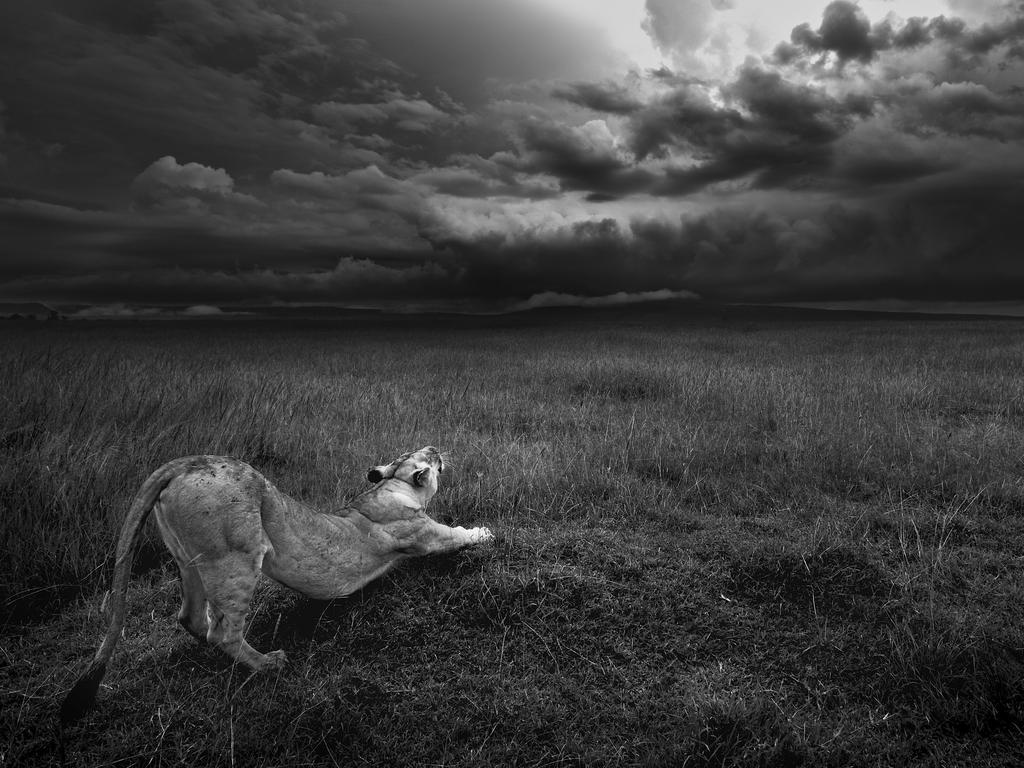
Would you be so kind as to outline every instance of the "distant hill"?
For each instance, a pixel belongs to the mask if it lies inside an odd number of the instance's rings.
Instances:
[[[838,305],[834,307],[787,304],[742,304],[690,299],[668,299],[655,301],[593,306],[541,306],[517,310],[486,310],[479,306],[469,309],[462,307],[355,307],[339,305],[266,305],[250,304],[219,307],[200,305],[185,308],[175,305],[141,307],[70,305],[51,306],[41,302],[0,303],[0,319],[16,318],[37,320],[58,319],[86,320],[99,318],[107,322],[165,321],[186,318],[191,322],[241,322],[266,320],[301,325],[329,323],[345,326],[404,327],[410,324],[440,328],[469,327],[517,327],[599,322],[617,325],[671,325],[797,322],[890,321],[921,321],[1022,320],[1021,314],[998,314],[990,307],[965,305],[943,312],[941,306],[927,311],[876,309],[869,304],[865,306]]]
[[[27,319],[40,320],[57,319],[62,317],[61,313],[47,305],[40,302],[0,303],[0,319]]]

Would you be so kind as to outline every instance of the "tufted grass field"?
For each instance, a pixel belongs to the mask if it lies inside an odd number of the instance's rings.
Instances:
[[[1014,766],[1024,759],[1024,322],[822,318],[795,314],[761,319],[749,312],[675,314],[664,309],[467,319],[341,316],[296,323],[252,319],[0,325],[0,765],[195,765]],[[327,510],[362,489],[365,467],[426,443],[441,446],[452,465],[430,510],[445,523],[488,526],[500,533],[496,546],[410,563],[347,600],[313,602],[265,581],[258,594],[248,638],[260,651],[283,647],[291,663],[282,673],[255,676],[190,638],[175,622],[179,591],[173,564],[152,528],[136,563],[125,631],[93,711],[59,738],[53,722],[59,699],[92,653],[105,625],[98,609],[112,569],[111,549],[130,499],[150,470],[178,455],[225,452],[250,462],[285,492]]]

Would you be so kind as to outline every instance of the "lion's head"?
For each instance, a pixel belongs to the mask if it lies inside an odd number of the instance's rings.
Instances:
[[[444,460],[438,449],[432,446],[426,446],[420,449],[402,455],[389,464],[372,467],[367,471],[367,478],[370,482],[377,483],[393,478],[399,479],[419,488],[429,489],[432,495],[437,489],[438,476],[444,469]]]

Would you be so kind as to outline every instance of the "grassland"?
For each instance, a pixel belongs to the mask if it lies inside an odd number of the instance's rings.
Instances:
[[[0,324],[0,599],[0,765],[171,765],[609,765],[765,766],[1020,765],[1024,758],[1024,325],[1015,322],[755,320],[636,312],[468,321],[326,319],[297,326],[264,321]],[[142,547],[129,597],[129,621],[94,710],[58,744],[53,724],[57,702],[95,648],[104,623],[97,609],[111,572],[111,547],[131,496],[152,469],[176,455],[225,452],[250,462],[290,494],[328,510],[360,490],[368,464],[429,442],[441,446],[453,460],[432,512],[447,522],[488,525],[501,533],[496,547],[412,563],[349,599],[324,604],[268,583],[260,589],[248,638],[258,649],[285,648],[291,665],[280,674],[253,677],[176,627],[177,575],[153,530]]]

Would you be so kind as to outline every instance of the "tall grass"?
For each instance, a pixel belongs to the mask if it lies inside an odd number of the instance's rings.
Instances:
[[[326,507],[359,489],[360,467],[415,445],[433,441],[451,453],[456,471],[444,505],[451,513],[507,519],[621,516],[630,510],[659,519],[681,505],[722,514],[754,514],[774,508],[814,508],[826,497],[862,501],[898,495],[950,503],[968,497],[995,514],[1016,515],[1024,508],[1024,384],[1017,374],[1024,351],[1011,325],[966,325],[951,334],[948,326],[784,327],[755,329],[569,327],[565,329],[463,330],[459,340],[443,344],[431,330],[319,328],[300,334],[269,326],[197,326],[37,328],[0,337],[0,499],[2,536],[13,545],[0,577],[6,599],[55,584],[100,584],[103,564],[130,498],[149,472],[171,457],[199,453],[230,454],[251,462],[289,492]]]
[[[170,458],[191,454],[231,454],[251,463],[285,492],[328,510],[362,489],[364,467],[423,444],[440,445],[452,467],[432,510],[447,522],[490,525],[504,534],[498,554],[429,566],[390,582],[397,598],[371,600],[346,622],[346,679],[317,667],[318,628],[303,635],[302,609],[281,620],[284,596],[272,594],[263,612],[278,617],[269,630],[308,644],[304,683],[341,686],[346,692],[316,716],[413,728],[359,653],[414,632],[499,668],[462,680],[468,700],[504,713],[505,725],[483,718],[509,751],[518,743],[540,762],[732,765],[902,761],[921,727],[942,734],[1005,734],[1020,728],[1024,506],[1024,337],[1014,323],[706,323],[593,314],[549,326],[490,321],[431,324],[421,320],[325,321],[298,330],[264,321],[0,326],[0,538],[6,543],[0,585],[7,616],[3,631],[23,636],[65,615],[72,598],[106,588],[113,542],[131,498],[148,473]],[[137,568],[164,579],[169,559],[152,532]],[[352,731],[345,736],[351,748],[387,761],[393,747]],[[435,619],[393,611],[399,600],[444,605]],[[652,719],[637,731],[617,714],[647,702]],[[471,734],[484,716],[451,704]],[[996,741],[974,756],[1006,757],[1005,742]],[[544,717],[569,718],[562,736],[544,726]],[[408,706],[430,707],[429,684]],[[447,749],[436,744],[423,755],[441,763]],[[509,758],[492,743],[476,757]],[[605,736],[593,733],[585,719],[608,722]],[[463,674],[434,658],[443,675]],[[399,644],[396,658],[421,651]]]

